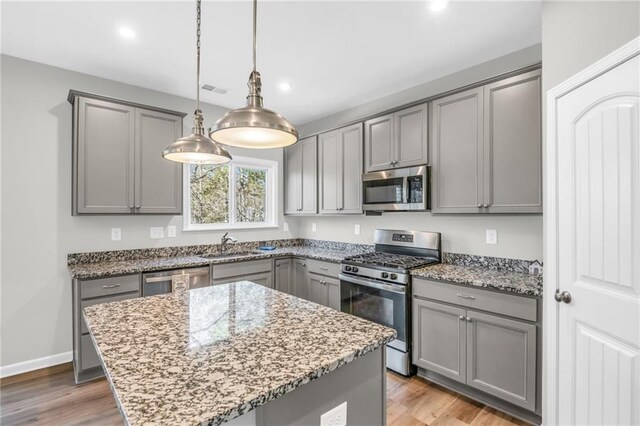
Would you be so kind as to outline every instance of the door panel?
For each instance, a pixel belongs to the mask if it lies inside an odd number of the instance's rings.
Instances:
[[[558,394],[558,424],[640,424],[639,368],[640,338],[640,207],[640,80],[640,57],[635,56],[579,86],[558,99],[555,120],[557,124],[557,184],[558,288],[571,294],[571,302],[558,304],[558,388],[553,390]]]
[[[302,140],[298,143],[302,152],[301,165],[301,194],[300,213],[309,214],[317,214],[317,140],[316,136]]]
[[[340,280],[333,278],[324,278],[326,290],[326,304],[327,306],[339,311],[341,310],[341,303]]]
[[[134,205],[134,160],[135,108],[109,102],[83,98],[78,100],[77,147],[77,180],[76,201],[77,213],[132,213]]]
[[[541,69],[489,84],[484,87],[484,121],[484,172],[485,190],[483,203],[489,206],[489,212],[504,213],[542,213],[541,116]]]
[[[341,151],[340,136],[338,131],[332,131],[320,135],[319,140],[320,181],[320,213],[337,213],[339,205],[338,196],[338,188],[341,184],[341,174],[339,174]]]
[[[393,162],[395,159],[396,154],[394,146],[394,140],[393,115],[390,114],[385,116],[379,117],[365,122],[365,168],[367,172],[389,169],[393,167]]]
[[[304,259],[293,259],[293,271],[292,278],[293,282],[291,287],[295,288],[295,294],[297,297],[309,300],[309,296],[310,290],[309,291],[308,272],[306,262]]]
[[[285,175],[284,179],[285,189],[285,214],[299,214],[301,207],[301,194],[302,190],[301,186],[302,168],[302,148],[300,142],[284,150],[285,168]]]
[[[169,144],[182,135],[182,117],[144,109],[136,109],[136,185],[135,204],[137,213],[148,213],[181,214],[182,210],[182,164],[177,163],[164,159],[161,153]]]
[[[480,211],[479,207],[483,202],[483,164],[482,160],[483,138],[483,88],[477,88],[434,101],[432,105],[432,132],[433,164],[432,177],[433,181],[432,208],[433,213],[476,213]]]
[[[419,165],[423,165],[428,163],[428,138],[427,134],[428,124],[428,106],[426,104],[395,113],[395,155],[394,155],[396,162],[395,167],[405,167]]]
[[[413,298],[412,312],[413,340],[413,364],[435,372],[464,383],[466,375],[466,332],[465,311],[451,306],[427,301],[421,299]]]
[[[536,337],[537,329],[535,325],[471,311],[467,311],[467,384],[504,400],[533,411],[536,409],[536,358],[537,354]]]
[[[309,300],[318,304],[325,305],[327,304],[326,299],[326,291],[325,284],[323,284],[324,278],[313,274],[308,276],[309,288]]]
[[[339,188],[338,199],[340,203],[340,213],[362,213],[362,190],[361,186],[362,164],[362,148],[363,144],[362,135],[362,124],[358,124],[340,129],[340,133],[342,148],[342,158],[340,158],[342,182]]]
[[[294,282],[292,278],[292,259],[279,259],[275,261],[275,289],[279,291],[293,295],[296,294]]]

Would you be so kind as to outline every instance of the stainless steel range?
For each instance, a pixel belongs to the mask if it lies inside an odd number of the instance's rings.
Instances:
[[[410,325],[411,311],[411,279],[410,270],[430,264],[439,263],[441,259],[441,249],[440,234],[420,231],[376,230],[374,235],[375,251],[345,258],[341,264],[340,282],[341,292],[341,310],[383,325],[393,328],[397,331],[397,338],[387,345],[387,367],[403,375],[410,375],[414,372],[411,363],[411,332]]]

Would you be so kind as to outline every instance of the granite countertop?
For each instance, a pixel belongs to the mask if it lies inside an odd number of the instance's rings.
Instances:
[[[121,412],[128,424],[204,424],[217,425],[243,414],[340,367],[384,345],[395,338],[395,330],[255,284],[245,281],[163,295],[90,306],[83,312]]]
[[[299,256],[323,261],[340,262],[347,256],[361,253],[350,250],[345,250],[303,246],[292,246],[279,248],[269,251],[252,250],[249,254],[242,253],[235,257],[228,257],[208,259],[195,255],[168,257],[160,257],[131,260],[122,260],[101,262],[68,264],[68,268],[73,278],[97,278],[107,276],[172,269],[253,260],[290,256]]]
[[[438,280],[480,287],[513,293],[538,297],[542,297],[542,276],[519,272],[499,270],[476,266],[467,266],[451,264],[435,264],[410,271],[413,276]]]

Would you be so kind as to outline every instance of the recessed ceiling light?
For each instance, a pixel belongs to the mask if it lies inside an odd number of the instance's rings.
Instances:
[[[431,0],[427,3],[429,7],[432,12],[438,12],[443,10],[447,7],[448,1],[449,0]]]
[[[290,91],[292,87],[290,83],[286,82],[281,82],[279,85],[279,89],[284,92],[286,92]]]
[[[132,29],[128,27],[120,27],[118,31],[121,36],[126,39],[132,39],[136,37],[136,32]]]

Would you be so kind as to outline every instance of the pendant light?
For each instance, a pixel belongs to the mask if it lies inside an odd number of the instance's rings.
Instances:
[[[191,135],[176,140],[172,143],[162,152],[162,156],[166,159],[175,162],[197,164],[222,164],[231,161],[232,157],[222,146],[206,136],[203,125],[203,117],[200,108],[200,50],[201,0],[197,0],[197,54],[196,109],[194,113],[194,125]]]
[[[247,106],[230,111],[217,121],[210,131],[209,136],[216,141],[225,145],[237,147],[257,149],[279,148],[295,144],[298,140],[298,133],[294,126],[281,115],[263,107],[263,99],[261,95],[261,75],[256,69],[256,41],[257,19],[257,0],[253,0],[253,69],[248,80],[249,93],[247,97]]]

